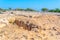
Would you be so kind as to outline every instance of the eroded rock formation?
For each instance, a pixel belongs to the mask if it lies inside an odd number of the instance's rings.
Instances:
[[[23,27],[25,29],[30,31],[34,28],[37,28],[38,30],[38,26],[32,23],[28,23],[30,22],[28,20],[25,24],[24,21],[15,20],[14,24],[15,22],[19,27]]]

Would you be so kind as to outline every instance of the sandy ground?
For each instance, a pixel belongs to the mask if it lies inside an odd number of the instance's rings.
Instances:
[[[29,15],[28,13],[23,14],[25,15],[21,14],[21,11],[20,14],[16,12],[14,13],[16,14],[10,14],[5,12],[5,14],[0,14],[0,40],[60,40],[60,16],[59,15],[51,14],[32,14],[34,13],[33,11],[31,15],[31,11]]]

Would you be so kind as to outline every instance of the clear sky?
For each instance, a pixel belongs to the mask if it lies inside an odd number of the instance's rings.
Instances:
[[[50,8],[48,9],[60,8],[60,0],[0,0],[0,8],[10,8],[8,7],[15,8],[32,8],[38,10],[42,8]]]

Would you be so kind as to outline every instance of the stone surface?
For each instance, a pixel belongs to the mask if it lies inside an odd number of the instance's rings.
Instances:
[[[27,18],[24,14],[23,17],[21,14],[20,16],[16,15],[10,15],[6,14],[8,15],[3,14],[5,15],[1,14],[2,16],[0,18],[0,40],[60,40],[60,16],[55,15],[53,14],[54,15],[48,14],[46,14],[42,15],[44,14],[36,15],[30,15],[33,17],[28,17],[27,15]],[[16,22],[16,20],[17,20],[17,21]]]

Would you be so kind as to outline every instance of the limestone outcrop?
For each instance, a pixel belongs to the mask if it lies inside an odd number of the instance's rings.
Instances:
[[[25,15],[13,15],[15,14],[11,15],[7,14],[8,15],[2,14],[1,15],[3,16],[0,16],[0,40],[60,40],[60,16],[52,14],[47,14],[33,15],[27,15],[29,16]]]

